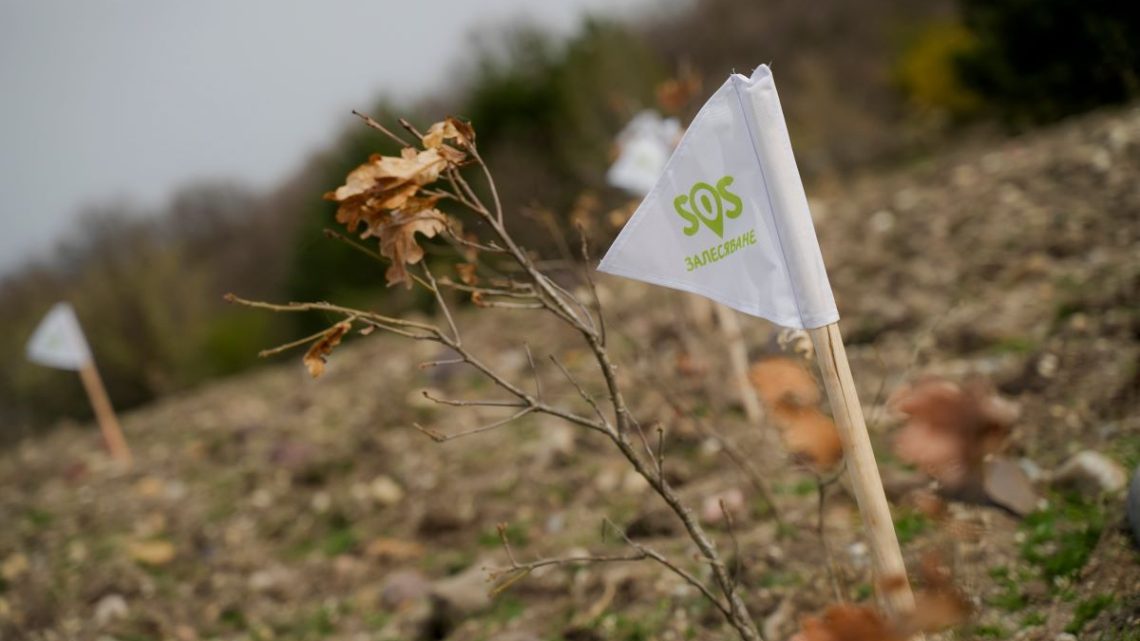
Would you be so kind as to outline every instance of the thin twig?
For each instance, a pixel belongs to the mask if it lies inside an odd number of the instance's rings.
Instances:
[[[451,313],[449,306],[442,295],[435,278],[425,260],[422,266],[425,276],[430,284],[429,289],[433,294],[447,322],[452,334],[455,344],[460,346],[461,342],[460,333]]]
[[[712,604],[720,610],[723,615],[731,621],[732,615],[730,611],[711,590],[692,574],[684,570],[656,551],[632,540],[623,529],[607,517],[603,521],[603,527],[607,526],[622,538],[624,542],[635,550],[665,567],[701,592]]]
[[[549,357],[553,363],[557,366],[567,379],[576,389],[581,398],[592,408],[596,416],[609,427],[609,421],[603,413],[593,396],[586,392],[580,383],[568,370],[553,353]]]
[[[369,116],[353,109],[352,114],[360,118],[370,127],[380,131],[399,144],[404,147],[409,147],[413,145],[406,141],[396,134],[385,127],[377,121]]]
[[[415,423],[412,425],[417,429],[426,434],[435,441],[440,443],[464,437],[482,433],[504,426],[536,410],[534,406],[528,406],[506,418],[487,425],[456,433],[450,434],[443,434],[423,427]]]
[[[524,348],[533,376],[536,390],[535,393],[536,398],[542,399],[543,395],[541,382],[529,344],[524,343]]]
[[[656,430],[658,438],[657,441],[657,451],[656,456],[657,474],[659,478],[664,478],[664,428],[658,423]]]
[[[271,348],[264,349],[258,352],[258,356],[262,358],[277,354],[288,350],[297,347],[307,344],[319,339],[329,332],[328,327],[311,335]],[[355,319],[349,318],[348,321],[350,322]]]
[[[583,274],[593,299],[598,322],[598,329],[600,336],[600,341],[601,345],[605,346],[607,337],[605,319],[602,310],[602,305],[596,284],[591,273],[592,268],[590,259],[588,239],[584,228],[580,224],[578,227],[581,240],[581,251],[583,266]]]
[[[444,405],[460,407],[509,407],[522,408],[531,407],[527,403],[516,401],[488,400],[471,400],[449,399],[433,396],[429,390],[422,390],[422,395],[433,402]]]
[[[401,126],[422,141],[424,135],[418,131],[409,121],[402,117],[397,120]]]
[[[335,230],[326,227],[323,232],[326,237],[346,244],[356,250],[382,263],[388,263],[392,262],[388,258],[357,241]],[[417,283],[430,290],[428,283],[418,276],[409,272],[409,274]]]
[[[738,539],[735,532],[735,525],[734,520],[723,498],[719,498],[718,503],[725,521],[726,528],[733,546],[733,566],[731,572],[732,579],[730,593],[734,592],[736,587],[739,583],[739,576],[741,571],[742,563],[740,547]]]

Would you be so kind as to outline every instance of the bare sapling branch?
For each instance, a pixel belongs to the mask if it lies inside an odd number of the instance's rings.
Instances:
[[[606,346],[606,328],[597,289],[589,273],[589,252],[584,233],[581,245],[588,305],[544,272],[536,258],[518,244],[506,228],[505,213],[492,173],[477,148],[471,124],[450,117],[421,132],[403,120],[400,124],[418,140],[416,147],[364,114],[357,114],[364,122],[403,146],[399,157],[374,156],[349,174],[345,184],[325,196],[338,204],[337,221],[362,239],[378,239],[379,251],[357,247],[388,265],[385,276],[389,286],[420,287],[433,295],[441,326],[323,302],[275,304],[230,297],[231,302],[275,312],[320,312],[340,316],[343,322],[364,324],[408,339],[433,341],[450,350],[448,358],[424,363],[420,368],[462,364],[473,368],[508,397],[487,399],[445,399],[426,392],[424,397],[450,407],[509,407],[514,413],[487,424],[446,435],[415,423],[413,427],[439,443],[500,429],[532,414],[547,414],[606,437],[680,522],[697,551],[697,561],[712,572],[708,583],[658,552],[635,541],[608,519],[603,526],[618,534],[633,551],[627,555],[565,557],[519,562],[501,527],[500,534],[509,562],[495,590],[503,589],[541,567],[576,563],[651,560],[681,578],[711,602],[743,641],[764,641],[741,596],[739,581],[740,556],[731,518],[726,516],[736,560],[730,569],[712,538],[666,478],[664,467],[666,441],[664,428],[656,425],[656,444],[652,444],[625,400],[614,358]],[[524,343],[530,381],[516,380],[487,364],[462,338],[461,317],[442,290],[469,294],[474,307],[513,310],[537,310],[551,315],[576,335],[588,350],[601,392],[596,396],[552,353],[549,358],[592,412],[581,415],[545,390],[534,352]],[[438,276],[426,265],[423,240],[438,237],[453,248],[465,267],[457,270],[461,282]],[[294,347],[313,341],[322,363],[347,329],[339,323],[336,336],[324,333],[289,344]],[[443,203],[477,219],[479,235],[463,232],[457,219],[437,207]],[[490,206],[464,176],[460,168],[476,164],[490,198]],[[513,264],[510,279],[480,282],[481,273],[506,273]],[[357,246],[357,242],[335,232],[330,237]]]

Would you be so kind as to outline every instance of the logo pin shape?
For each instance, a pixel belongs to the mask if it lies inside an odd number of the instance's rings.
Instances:
[[[702,181],[695,183],[688,194],[679,195],[674,200],[674,209],[688,224],[683,230],[684,234],[690,236],[697,234],[702,222],[719,237],[723,237],[724,218],[736,219],[742,211],[742,202],[738,195],[728,189],[735,179],[731,176],[724,176],[717,182],[716,187]],[[725,200],[731,205],[727,212],[725,209]]]

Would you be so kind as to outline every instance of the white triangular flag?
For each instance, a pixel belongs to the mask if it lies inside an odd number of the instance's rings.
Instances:
[[[78,370],[91,361],[91,354],[72,306],[65,302],[60,302],[53,307],[38,326],[29,341],[26,350],[27,358],[33,362],[50,367],[71,370]]]
[[[680,122],[675,118],[664,119],[655,111],[645,110],[638,113],[617,136],[616,141],[619,152],[618,158],[606,173],[607,182],[616,187],[640,196],[647,194],[655,185],[681,134]]]
[[[764,64],[749,77],[734,73],[700,110],[656,183],[602,260],[598,270],[702,295],[741,311],[770,320],[779,325],[799,329],[820,327],[839,320],[771,72]]]

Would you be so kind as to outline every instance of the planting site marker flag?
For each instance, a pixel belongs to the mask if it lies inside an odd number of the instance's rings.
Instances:
[[[770,70],[762,65],[749,77],[733,74],[698,113],[655,184],[598,266],[601,271],[703,295],[745,313],[765,318],[781,326],[802,329],[820,327],[839,320]]]
[[[807,330],[812,339],[844,451],[853,488],[867,534],[878,587],[887,579],[898,588],[879,593],[888,609],[899,614],[913,609],[914,603],[886,498],[837,323],[839,319],[770,68],[761,64],[750,77],[733,73],[700,110],[654,185],[599,264],[600,271],[694,293],[785,327]]]
[[[56,304],[43,319],[29,340],[26,351],[29,360],[38,364],[59,369],[80,370],[84,364],[91,360],[91,354],[73,309],[68,303],[62,302]]]
[[[34,363],[59,369],[78,371],[108,449],[113,457],[130,464],[131,455],[96,367],[89,347],[72,306],[65,302],[59,302],[51,309],[34,331],[26,347],[27,358]]]

